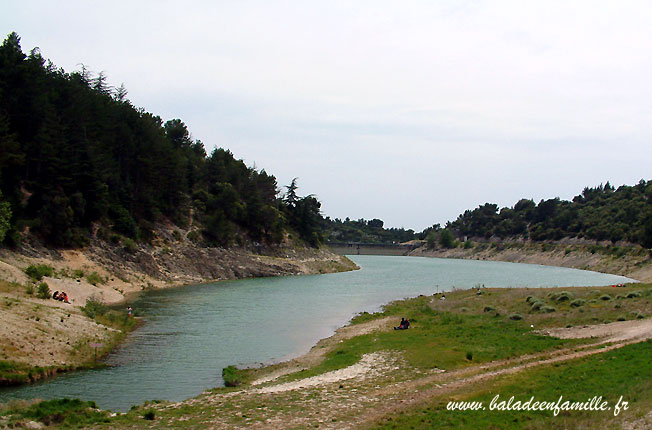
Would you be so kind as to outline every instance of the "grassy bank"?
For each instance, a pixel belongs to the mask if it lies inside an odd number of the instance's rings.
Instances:
[[[388,415],[367,428],[374,429],[454,428],[464,429],[490,428],[499,429],[587,429],[591,428],[620,429],[625,422],[634,423],[652,409],[652,399],[648,394],[652,388],[652,367],[649,362],[652,351],[652,342],[648,340],[588,358],[551,366],[543,366],[517,374],[502,377],[489,383],[480,383],[464,390],[432,398],[424,405]],[[536,401],[557,403],[560,396],[564,396],[559,409],[521,410],[515,405],[518,400],[523,404],[532,398]],[[564,408],[564,401],[584,403],[596,397],[602,397],[594,406],[582,411]],[[451,410],[452,402],[479,402],[483,407],[479,410]],[[509,408],[502,401],[508,401],[512,396],[515,400]],[[603,402],[608,402],[603,409],[599,407]]]

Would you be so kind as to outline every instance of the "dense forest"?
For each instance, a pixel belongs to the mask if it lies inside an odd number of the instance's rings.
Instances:
[[[94,231],[141,241],[150,240],[156,222],[170,221],[179,226],[200,225],[201,229],[194,239],[212,245],[227,246],[243,240],[277,245],[291,232],[315,247],[322,242],[320,203],[314,196],[301,197],[296,194],[297,184],[293,181],[282,196],[274,176],[247,166],[226,149],[216,149],[207,155],[201,141],[193,139],[185,124],[179,118],[165,122],[159,117],[131,104],[124,86],[110,87],[104,72],[94,75],[82,66],[81,70],[68,73],[43,58],[37,47],[27,55],[22,52],[19,35],[11,33],[0,47],[0,242],[14,246],[26,232],[36,235],[52,246],[79,246],[85,244]]]
[[[567,237],[573,237],[599,241],[609,240],[613,242],[624,241],[641,245],[647,248],[652,248],[652,181],[641,180],[638,184],[631,186],[623,185],[617,189],[608,183],[592,188],[587,187],[570,201],[563,201],[558,198],[542,200],[537,204],[533,200],[521,199],[513,207],[499,209],[497,205],[488,203],[473,210],[467,210],[445,228],[459,238],[468,237],[487,238],[494,237],[501,238],[520,237],[534,241],[557,240]]]

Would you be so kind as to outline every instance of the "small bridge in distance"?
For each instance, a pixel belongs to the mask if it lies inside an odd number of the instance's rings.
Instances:
[[[341,255],[399,255],[404,256],[409,254],[409,252],[419,247],[419,245],[407,244],[382,244],[372,243],[350,242],[330,242],[326,244],[334,253]]]

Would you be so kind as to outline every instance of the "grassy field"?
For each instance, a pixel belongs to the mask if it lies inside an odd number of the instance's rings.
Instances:
[[[649,340],[598,355],[553,366],[542,366],[513,375],[506,376],[486,384],[478,384],[465,391],[432,399],[424,405],[389,415],[368,427],[372,429],[456,428],[463,429],[579,429],[583,428],[620,429],[625,418],[632,422],[652,410],[652,398],[649,394],[652,389],[652,344]],[[556,402],[563,395],[559,411],[545,409],[537,411],[497,409],[501,401],[507,401],[513,396],[515,401],[527,402],[533,397],[535,401]],[[596,397],[602,398],[590,411],[562,410],[563,401],[585,402]],[[453,401],[480,402],[484,409],[479,410],[453,411],[446,407]],[[605,410],[598,410],[598,405],[606,401]],[[496,395],[501,396],[493,404],[496,408],[492,409],[492,401]],[[627,410],[622,409],[623,401],[627,402]],[[615,408],[621,403],[620,412]]]

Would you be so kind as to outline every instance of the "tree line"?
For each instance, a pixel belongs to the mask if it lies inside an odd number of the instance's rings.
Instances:
[[[201,240],[210,245],[227,246],[244,240],[277,245],[293,232],[310,245],[317,246],[322,242],[320,203],[315,196],[298,197],[296,179],[288,187],[288,193],[282,195],[274,175],[247,166],[227,149],[218,148],[207,154],[202,141],[193,139],[186,125],[179,118],[164,122],[160,117],[130,104],[124,84],[117,88],[110,87],[105,73],[93,74],[82,66],[81,70],[68,73],[45,60],[37,48],[26,54],[21,49],[19,36],[12,32],[0,47],[0,241],[8,245],[17,245],[25,231],[37,235],[52,246],[82,246],[97,228],[141,241],[151,240],[157,221],[168,220],[181,227],[187,227],[192,219],[201,226]]]
[[[558,198],[542,200],[537,204],[532,199],[521,199],[512,207],[499,209],[497,205],[487,203],[473,210],[467,210],[446,227],[458,237],[501,238],[519,237],[535,241],[554,240],[571,237],[600,241],[626,241],[652,249],[652,181],[641,180],[638,184],[631,186],[624,185],[616,188],[609,183],[592,188],[587,187],[570,201],[565,201]]]
[[[569,202],[558,198],[542,200],[537,204],[531,199],[521,199],[511,207],[499,208],[496,204],[486,203],[472,210],[467,210],[445,226],[436,224],[418,233],[403,229],[383,229],[383,220],[343,220],[326,218],[324,224],[327,240],[334,242],[352,242],[383,243],[404,242],[417,239],[424,240],[431,246],[453,247],[457,241],[468,239],[485,240],[492,239],[522,239],[536,241],[558,240],[568,237],[599,241],[610,241],[614,243],[624,241],[652,249],[652,181],[641,180],[638,184],[631,186],[624,185],[616,188],[609,183],[595,187],[587,187]]]
[[[351,220],[347,217],[344,221],[338,218],[332,219],[327,216],[324,220],[323,225],[327,241],[332,242],[351,242],[381,244],[401,243],[416,239],[417,237],[413,229],[395,228],[384,228],[384,223],[381,219],[364,220],[366,219]]]

